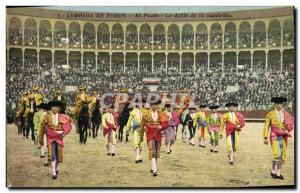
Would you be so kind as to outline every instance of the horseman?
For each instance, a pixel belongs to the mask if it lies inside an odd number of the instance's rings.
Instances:
[[[61,114],[65,114],[66,108],[66,101],[65,97],[61,95],[61,91],[60,88],[56,88],[55,90],[55,94],[53,98],[53,100],[61,102],[60,112]]]
[[[28,92],[26,91],[24,91],[22,95],[18,100],[18,109],[16,113],[16,116],[17,118],[22,116],[22,112],[24,111],[24,103],[27,99],[28,97]]]
[[[34,117],[38,110],[38,108],[37,107],[41,105],[43,102],[43,97],[41,93],[39,92],[40,88],[38,86],[34,86],[30,95],[29,96],[29,100],[30,110],[28,119],[29,123],[29,129],[31,130],[32,134],[32,139],[35,143],[36,141],[36,130],[34,128]]]
[[[23,115],[25,111],[26,107],[26,103],[28,100],[28,92],[26,91],[24,91],[22,96],[19,98],[18,103],[18,109],[16,113],[16,117],[18,122],[17,121],[18,129],[18,133],[21,134],[24,128],[23,129],[24,125],[24,122]],[[23,133],[24,135],[25,137],[25,132]]]
[[[33,92],[32,91],[27,100],[26,103],[26,109],[23,116],[25,120],[24,126],[26,131],[26,133],[25,135],[27,139],[29,135],[30,130],[31,131],[31,135],[32,141],[36,142],[35,141],[34,125],[33,121],[34,117],[34,113],[36,112],[37,108],[36,108],[37,106],[35,101],[35,97]]]
[[[35,103],[38,107],[42,102],[43,104],[43,97],[41,93],[39,92],[40,88],[38,86],[34,86],[32,90],[32,92],[30,96],[33,96],[35,101]]]
[[[87,88],[85,86],[81,86],[79,89],[80,93],[76,96],[75,101],[75,119],[77,119],[81,109],[83,103],[85,102],[89,102],[90,98],[87,94],[86,91]]]

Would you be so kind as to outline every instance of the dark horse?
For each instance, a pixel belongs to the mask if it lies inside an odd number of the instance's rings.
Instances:
[[[182,141],[184,142],[186,139],[186,125],[188,125],[188,119],[189,121],[188,117],[189,119],[188,113],[187,115],[186,113],[184,117],[184,113],[183,111],[180,116],[180,122],[182,126]],[[175,140],[177,137],[177,132],[176,130],[176,135]]]
[[[129,102],[127,102],[123,110],[120,114],[118,123],[119,125],[118,139],[119,141],[123,141],[123,130],[125,126],[126,125],[130,115]],[[126,135],[126,142],[128,142],[128,138]]]
[[[98,100],[97,99],[96,104],[92,112],[91,122],[92,128],[92,134],[93,138],[97,137],[98,135],[99,126],[100,126],[102,120],[101,119],[102,116],[100,110],[100,100]]]
[[[30,131],[31,133],[31,137],[32,141],[36,142],[36,140],[34,130],[34,113],[38,111],[37,110],[36,103],[34,101],[30,101],[30,103],[29,104],[32,111],[29,112],[28,117],[25,118],[24,123],[24,128],[26,128],[23,131],[23,135],[27,137],[25,138],[28,138]],[[25,133],[24,131],[25,130]]]
[[[21,110],[19,110],[17,114],[18,114],[16,118],[16,123],[18,130],[18,134],[21,135],[23,133],[24,138],[25,136],[25,127],[24,129],[25,118],[23,116],[24,113],[26,108],[26,106],[23,102]]]
[[[86,144],[88,134],[87,130],[89,126],[89,108],[88,103],[83,103],[82,106],[81,110],[78,117],[78,127],[80,138],[80,143]]]

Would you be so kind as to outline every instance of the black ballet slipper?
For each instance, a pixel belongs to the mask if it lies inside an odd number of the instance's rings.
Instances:
[[[57,175],[52,175],[52,179],[57,179]]]
[[[115,153],[110,154],[113,156],[115,156]]]
[[[108,156],[112,155],[110,154],[112,153],[107,153]]]
[[[45,156],[40,155],[40,158],[45,158]]]
[[[156,177],[157,176],[157,172],[153,172],[153,177]]]
[[[138,164],[139,162],[139,160],[135,160],[135,163]]]
[[[137,161],[142,162],[144,161],[141,159]]]
[[[270,174],[272,178],[276,179],[277,175],[271,172],[273,171],[270,169]]]
[[[153,173],[155,171],[151,169],[150,172]]]
[[[213,153],[213,150],[212,149],[209,151]]]
[[[284,180],[284,176],[283,175],[277,176],[276,174],[276,179]]]
[[[218,153],[218,150],[214,150],[214,153]]]
[[[47,163],[43,163],[44,164],[42,165],[46,167],[50,165]]]

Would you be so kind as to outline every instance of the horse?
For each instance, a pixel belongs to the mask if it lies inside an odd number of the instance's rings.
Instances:
[[[24,126],[25,118],[23,117],[24,111],[25,113],[26,105],[24,104],[23,103],[21,109],[18,110],[16,116],[15,124],[17,125],[17,131],[20,136],[23,132],[24,138],[25,136],[25,130]]]
[[[91,123],[92,129],[92,137],[95,138],[98,136],[98,132],[99,128],[100,125],[102,120],[101,119],[102,116],[100,110],[100,100],[98,100],[97,99],[96,104],[93,110],[92,111]]]
[[[32,104],[32,109],[30,109],[29,113],[28,111],[28,115],[29,116],[25,117],[24,124],[25,133],[24,134],[24,130],[23,132],[23,136],[25,134],[26,137],[27,138],[28,138],[30,131],[31,133],[31,137],[32,141],[36,142],[36,140],[34,128],[34,113],[38,111],[37,110],[36,103],[33,101],[31,101],[30,103],[30,107]]]
[[[182,141],[185,142],[186,140],[186,126],[188,123],[187,115],[183,115],[185,114],[183,112],[180,116],[180,122],[182,126]],[[177,137],[177,131],[176,129],[176,132],[175,141]],[[178,127],[177,128],[178,130]]]
[[[84,143],[85,144],[87,140],[88,132],[87,130],[89,126],[89,118],[90,120],[89,111],[89,107],[88,103],[83,103],[80,111],[78,117],[78,127],[80,138],[80,143]]]
[[[118,122],[119,126],[118,135],[118,141],[123,141],[123,129],[126,125],[130,115],[130,113],[129,104],[131,103],[127,102],[123,110],[120,114]],[[128,142],[128,138],[126,135],[126,142]]]

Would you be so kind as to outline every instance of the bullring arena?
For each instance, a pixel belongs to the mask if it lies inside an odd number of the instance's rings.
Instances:
[[[7,125],[6,129],[7,173],[7,187],[14,187],[236,187],[294,186],[295,180],[294,134],[289,140],[287,151],[287,162],[283,167],[285,180],[278,180],[270,178],[270,167],[272,155],[270,145],[264,145],[263,140],[264,117],[272,109],[271,96],[284,95],[288,100],[285,109],[294,115],[295,82],[294,55],[294,7],[270,7],[247,10],[225,10],[217,13],[205,12],[181,14],[171,13],[145,14],[141,13],[124,13],[120,10],[108,13],[63,10],[34,7],[8,8],[6,16],[6,97]],[[81,85],[86,85],[89,94],[96,90],[100,93],[115,92],[126,89],[128,93],[149,92],[182,93],[187,91],[197,95],[198,101],[210,105],[219,103],[221,112],[226,110],[225,105],[228,98],[234,97],[239,104],[239,110],[245,116],[246,126],[241,130],[236,162],[233,166],[228,164],[226,142],[224,138],[220,140],[219,154],[209,152],[209,136],[206,134],[206,148],[190,145],[182,140],[180,124],[173,154],[167,154],[163,144],[161,150],[161,157],[158,161],[159,175],[155,178],[151,177],[147,148],[142,152],[144,163],[136,165],[134,161],[134,151],[131,144],[132,135],[129,136],[129,143],[118,142],[116,146],[116,157],[110,157],[106,154],[103,134],[95,138],[88,137],[87,144],[81,146],[78,142],[78,135],[75,129],[65,138],[64,161],[60,168],[59,180],[53,181],[48,168],[43,166],[39,153],[38,145],[18,134],[15,115],[18,108],[18,100],[24,91],[31,90],[36,84],[47,102],[53,98],[55,88],[59,87],[66,98],[68,108],[72,109],[78,89]]]

